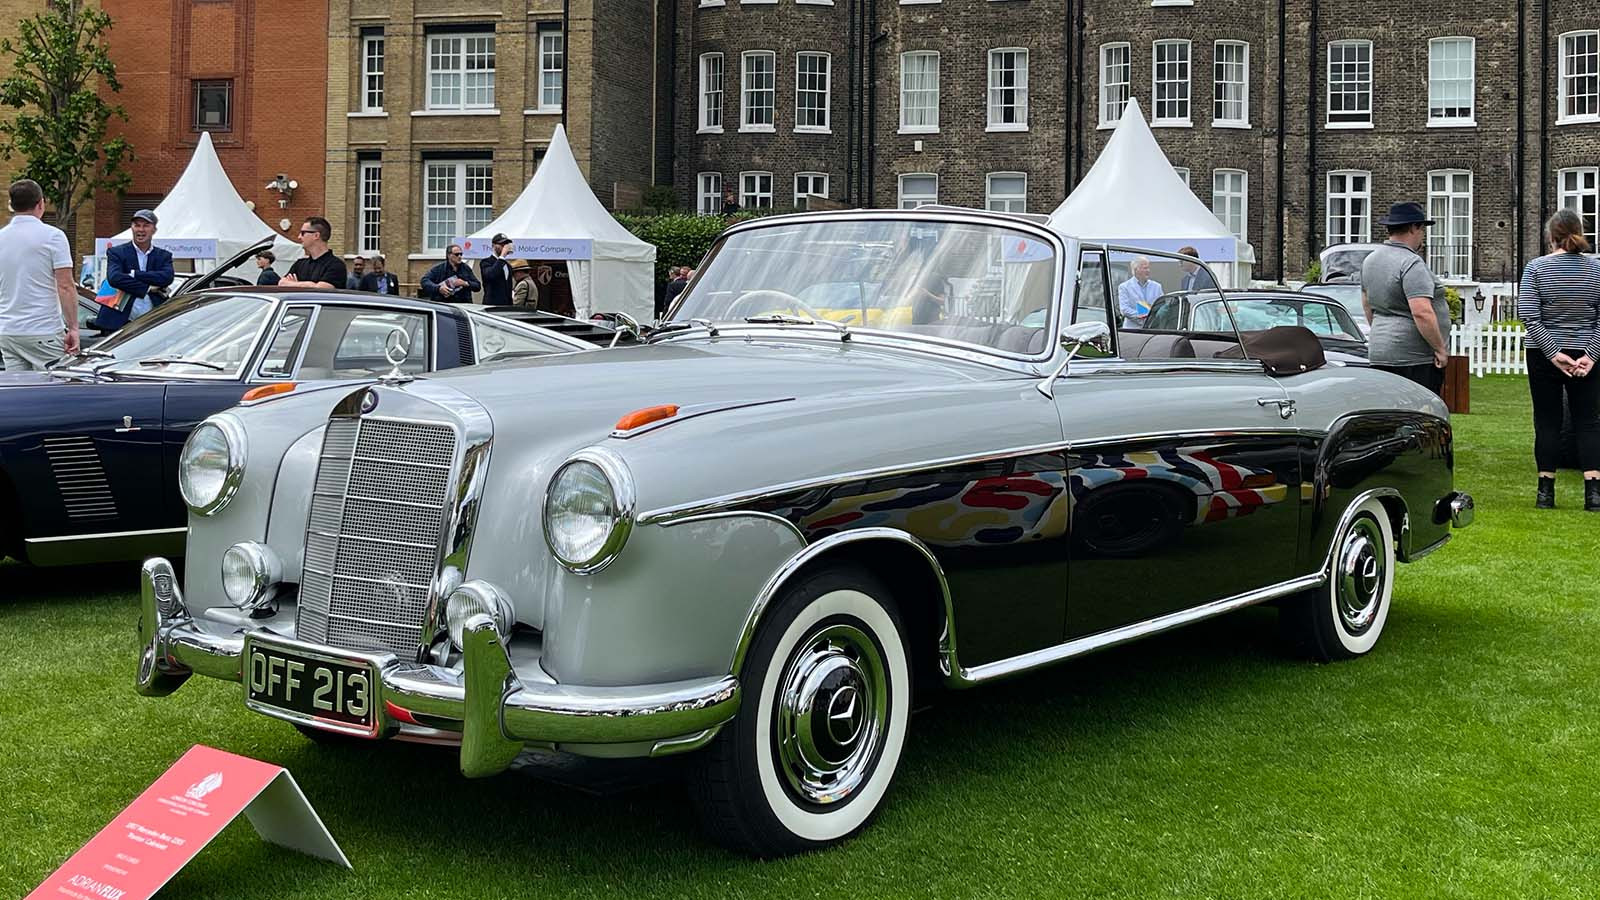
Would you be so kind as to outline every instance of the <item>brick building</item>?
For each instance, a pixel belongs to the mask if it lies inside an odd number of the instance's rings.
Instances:
[[[1436,269],[1459,283],[1514,281],[1522,261],[1539,252],[1539,223],[1558,203],[1582,207],[1593,229],[1600,186],[1600,12],[1566,0],[1493,0],[1485,6],[1435,0],[1386,7],[1345,0],[677,0],[673,184],[682,203],[708,211],[714,189],[734,188],[744,205],[803,205],[802,193],[817,192],[845,205],[906,206],[928,201],[1049,212],[1092,164],[1127,98],[1140,100],[1164,149],[1201,200],[1256,247],[1258,278],[1297,279],[1327,243],[1382,237],[1376,220],[1392,201],[1425,201],[1438,221],[1431,253]]]
[[[335,228],[334,246],[348,256],[357,250],[383,250],[389,266],[408,288],[441,259],[447,242],[489,224],[525,187],[559,124],[565,124],[571,146],[593,189],[605,205],[639,206],[638,193],[655,181],[656,165],[670,150],[653,139],[653,122],[667,118],[660,81],[667,28],[651,4],[630,0],[508,0],[465,7],[454,0],[335,0],[330,4],[327,49],[326,136],[327,215]]]
[[[308,0],[286,0],[271,4],[245,0],[101,0],[113,20],[108,46],[123,89],[114,99],[125,107],[129,122],[113,124],[133,145],[132,184],[124,197],[97,196],[93,216],[95,235],[108,236],[126,228],[132,211],[156,206],[182,173],[203,131],[209,131],[219,158],[237,191],[270,226],[290,219],[287,233],[305,217],[321,211],[323,203],[324,122],[321,111],[327,67],[327,4]],[[284,195],[264,188],[281,173],[299,184],[285,208],[278,206]]]

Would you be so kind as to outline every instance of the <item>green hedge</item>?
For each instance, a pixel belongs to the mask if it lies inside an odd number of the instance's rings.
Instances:
[[[657,282],[666,283],[668,269],[673,266],[697,266],[723,231],[733,223],[791,210],[767,210],[742,211],[730,217],[698,215],[680,212],[660,213],[620,213],[615,215],[617,221],[639,238],[657,247],[655,271]]]

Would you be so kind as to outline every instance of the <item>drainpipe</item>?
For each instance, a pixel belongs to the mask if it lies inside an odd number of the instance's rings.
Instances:
[[[1075,137],[1073,153],[1073,187],[1084,171],[1083,164],[1084,132],[1082,108],[1082,86],[1084,78],[1084,58],[1082,50],[1082,38],[1084,31],[1084,8],[1086,0],[1078,0],[1076,5],[1075,38],[1078,44],[1076,63],[1074,91],[1079,114],[1075,122]]]
[[[849,100],[849,108],[846,120],[845,169],[846,176],[843,202],[850,207],[858,193],[859,166],[855,164],[856,154],[857,124],[861,105],[857,90],[857,70],[859,58],[858,46],[859,32],[857,25],[860,13],[860,0],[850,0],[847,18],[847,96]]]
[[[570,6],[570,0],[563,0],[562,11],[563,63],[561,78],[562,96],[561,124],[563,128],[567,127],[568,119],[567,112],[570,105],[570,96],[568,92],[568,79],[567,74],[571,64],[571,35],[569,22]]]
[[[867,68],[866,85],[869,92],[865,133],[867,157],[866,162],[866,206],[876,206],[875,181],[876,136],[877,126],[876,118],[877,70],[877,48],[879,43],[887,39],[887,31],[879,33],[877,19],[877,6],[874,2],[870,7],[869,28],[871,35],[866,44]]]
[[[1540,79],[1538,89],[1540,98],[1539,135],[1539,210],[1536,218],[1541,219],[1550,213],[1548,173],[1549,165],[1549,97],[1546,92],[1550,83],[1549,70],[1549,41],[1548,0],[1539,0],[1540,14]]]
[[[1063,80],[1063,96],[1067,96],[1069,85],[1075,89],[1076,85],[1072,78],[1072,72],[1074,67],[1076,46],[1073,40],[1071,24],[1074,20],[1078,0],[1068,0],[1067,12],[1062,22],[1063,58],[1062,76]],[[1071,154],[1073,126],[1077,115],[1082,115],[1075,96],[1070,102],[1064,103],[1065,116],[1063,123],[1063,186],[1062,197],[1069,195],[1072,187],[1072,161]]]
[[[1276,176],[1276,212],[1274,228],[1275,253],[1277,258],[1276,280],[1280,283],[1286,283],[1286,247],[1284,237],[1285,198],[1286,114],[1287,104],[1285,86],[1286,6],[1287,0],[1278,0],[1277,105]]]
[[[1318,89],[1319,32],[1318,28],[1319,0],[1310,0],[1310,13],[1308,27],[1308,70],[1307,169],[1308,191],[1306,242],[1308,253],[1308,264],[1319,259],[1316,234],[1316,209],[1318,196],[1316,123],[1319,116]]]
[[[1525,145],[1526,61],[1525,0],[1516,0],[1516,43],[1518,66],[1517,70],[1515,158],[1513,168],[1514,244],[1515,272],[1520,273],[1524,264],[1525,198]]]
[[[664,3],[667,9],[668,48],[667,59],[667,78],[665,83],[667,120],[666,176],[666,183],[675,187],[677,110],[676,97],[678,53],[677,13],[679,0],[657,0],[659,6]],[[656,64],[659,72],[659,58]],[[658,110],[661,105],[656,103]]]

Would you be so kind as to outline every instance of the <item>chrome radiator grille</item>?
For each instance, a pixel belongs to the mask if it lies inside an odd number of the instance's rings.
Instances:
[[[454,429],[441,423],[335,417],[328,423],[310,504],[296,633],[300,639],[349,649],[393,652],[407,658],[417,650],[437,563],[457,441]]]

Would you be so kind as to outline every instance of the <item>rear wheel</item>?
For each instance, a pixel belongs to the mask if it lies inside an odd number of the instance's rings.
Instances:
[[[824,568],[784,589],[758,630],[740,674],[744,692],[740,713],[699,756],[693,794],[703,823],[715,839],[731,848],[761,856],[777,856],[829,846],[858,832],[878,810],[897,767],[907,730],[911,689],[905,629],[884,585],[868,572],[852,566]]]
[[[1286,602],[1280,612],[1288,636],[1313,658],[1324,662],[1363,656],[1375,646],[1386,623],[1392,595],[1396,561],[1393,532],[1388,516],[1380,501],[1369,498],[1361,503],[1335,539],[1330,578],[1322,587],[1301,594]]]

